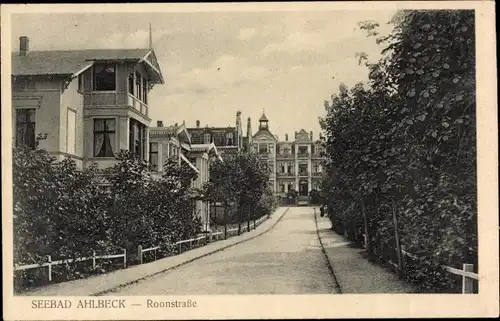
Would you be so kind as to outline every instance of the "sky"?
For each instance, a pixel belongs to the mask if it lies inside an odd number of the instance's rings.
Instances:
[[[380,33],[389,33],[393,27],[388,22],[396,11],[349,11],[345,11],[205,12],[115,13],[51,14],[12,14],[12,51],[18,50],[18,36],[29,36],[31,50],[122,48],[147,48],[149,41],[149,22],[152,26],[153,44],[166,84],[155,86],[150,93],[149,102],[153,127],[159,119],[166,125],[185,122],[188,127],[194,127],[197,119],[204,126],[235,126],[236,111],[241,111],[244,131],[246,131],[247,118],[251,116],[253,134],[258,130],[258,119],[264,111],[269,121],[270,130],[282,140],[287,132],[290,138],[297,130],[313,131],[316,139],[320,130],[318,118],[325,115],[324,102],[337,92],[340,82],[352,87],[356,82],[367,81],[367,68],[357,63],[356,52],[366,52],[372,62],[379,58],[381,48],[373,38],[367,38],[357,25],[359,21],[374,20],[380,23]]]

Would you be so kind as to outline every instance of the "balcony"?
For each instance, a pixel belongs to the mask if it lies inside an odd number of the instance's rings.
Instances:
[[[279,177],[295,177],[295,174],[293,173],[282,172],[278,172],[277,175]]]
[[[130,106],[141,113],[147,116],[148,116],[148,105],[143,102],[137,98],[130,94],[128,94],[128,105]]]
[[[291,154],[278,154],[276,155],[277,159],[294,159],[294,155],[290,153]]]
[[[108,91],[104,92],[96,91],[84,93],[84,104],[85,108],[98,108],[102,107],[111,108],[123,108],[129,106],[144,115],[148,117],[148,105],[143,102],[130,94],[125,92],[120,92]]]
[[[298,153],[297,156],[297,158],[301,159],[305,158],[309,158],[310,156],[310,154],[308,153]]]
[[[268,159],[270,155],[271,154],[265,153],[258,153],[258,158],[261,159]]]
[[[309,176],[309,172],[305,171],[299,171],[299,177],[307,177]]]

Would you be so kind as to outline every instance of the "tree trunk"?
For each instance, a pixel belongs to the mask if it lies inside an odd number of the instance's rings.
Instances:
[[[243,207],[241,204],[239,207],[239,212],[238,229],[238,235],[241,235],[241,231],[243,216]]]
[[[247,209],[247,231],[250,231],[250,224],[251,216],[250,209],[249,211],[250,206],[248,204]]]
[[[228,207],[226,203],[224,203],[224,239],[227,239],[227,217]]]
[[[372,257],[371,242],[369,233],[368,228],[368,222],[367,215],[364,203],[364,201],[362,201],[362,212],[364,223],[365,236],[366,244],[366,250],[368,254],[369,258],[371,258]]]
[[[402,250],[400,242],[396,212],[396,208],[394,200],[392,200],[392,215],[394,227],[394,234],[395,240],[398,259],[398,263],[399,269],[398,273],[400,277],[404,277],[404,263]]]

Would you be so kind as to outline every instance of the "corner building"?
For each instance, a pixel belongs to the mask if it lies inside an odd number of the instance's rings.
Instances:
[[[289,140],[286,133],[284,141],[280,141],[277,136],[272,134],[269,125],[269,121],[264,113],[263,113],[259,120],[259,128],[255,135],[252,136],[250,144],[250,150],[258,155],[260,161],[266,166],[270,173],[270,179],[269,184],[275,195],[281,197],[286,197],[287,193],[292,190],[298,193],[299,198],[305,199],[313,189],[319,190],[322,170],[322,147],[319,140],[314,140],[312,130],[308,133],[303,129],[294,133],[294,140]]]

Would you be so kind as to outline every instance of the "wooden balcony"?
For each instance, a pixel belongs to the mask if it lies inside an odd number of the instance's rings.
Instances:
[[[101,107],[112,108],[122,108],[126,106],[130,107],[136,110],[147,117],[149,113],[148,109],[148,105],[138,99],[130,94],[125,92],[118,92],[104,91],[102,92],[90,92],[84,93],[84,104],[85,108],[97,108]]]
[[[293,159],[295,158],[293,154],[277,154],[276,157],[278,159]]]

